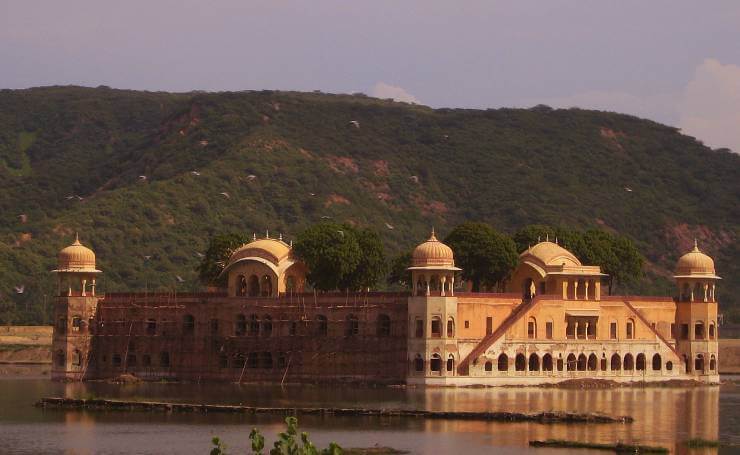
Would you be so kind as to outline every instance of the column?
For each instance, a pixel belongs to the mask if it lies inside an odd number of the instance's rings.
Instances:
[[[573,292],[574,300],[578,300],[578,281],[576,278],[573,282],[574,287],[573,285],[574,290]]]
[[[85,279],[81,279],[81,296],[86,296],[86,288],[87,280]]]
[[[92,278],[91,283],[91,295],[94,296],[95,296],[96,281],[95,278]]]
[[[425,274],[424,280],[425,278],[426,290],[426,296],[430,296],[430,277],[427,277]]]
[[[585,339],[588,339],[588,334],[590,322],[586,322],[585,327]]]
[[[446,277],[447,276],[443,275],[440,278],[440,283],[441,291],[440,295],[444,297],[445,295]]]
[[[708,283],[704,283],[703,288],[704,293],[704,297],[703,301],[706,302],[708,301],[708,287],[709,289]]]
[[[567,279],[564,279],[562,283],[562,298],[565,300],[569,299],[568,298],[568,283]]]
[[[450,295],[453,296],[454,296],[454,274],[452,274],[450,278]]]
[[[590,280],[586,280],[584,283],[585,289],[585,300],[588,300],[589,298],[589,292],[588,294],[589,288]]]
[[[595,287],[594,290],[594,295],[596,301],[600,300],[600,292],[601,282],[599,281],[595,281],[594,283]]]

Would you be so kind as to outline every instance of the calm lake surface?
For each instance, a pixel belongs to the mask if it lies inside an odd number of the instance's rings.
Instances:
[[[174,384],[152,383],[121,385],[98,383],[70,384],[54,383],[47,379],[0,379],[0,454],[208,454],[212,436],[218,436],[227,443],[231,454],[247,453],[249,429],[257,425],[270,442],[283,427],[282,416],[217,415],[66,411],[37,409],[32,405],[43,396],[96,397],[260,406],[303,406],[397,408],[440,410],[501,411],[537,412],[544,411],[600,412],[612,415],[630,415],[636,420],[631,424],[576,425],[572,424],[497,423],[390,418],[347,417],[343,418],[300,417],[299,428],[309,432],[313,442],[322,447],[332,440],[345,447],[369,447],[379,444],[420,454],[531,453],[541,454],[600,453],[585,450],[529,449],[528,440],[553,438],[599,442],[623,441],[665,446],[675,453],[707,454],[740,452],[739,448],[687,450],[679,443],[694,436],[740,445],[740,378],[735,377],[721,387],[663,388],[657,387],[584,390],[530,388],[490,388],[484,389],[412,388],[404,389],[359,387],[299,386],[284,387],[220,384]]]

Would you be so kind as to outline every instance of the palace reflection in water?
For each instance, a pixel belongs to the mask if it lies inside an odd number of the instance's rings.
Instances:
[[[103,396],[112,398],[231,404],[243,403],[256,406],[418,408],[433,410],[534,412],[545,411],[595,412],[613,415],[628,415],[636,420],[631,424],[549,424],[350,417],[342,418],[301,417],[300,424],[318,442],[334,440],[346,446],[371,446],[378,442],[417,453],[440,453],[441,448],[478,453],[497,447],[508,453],[525,453],[529,440],[550,438],[609,443],[620,441],[664,446],[676,453],[686,452],[680,443],[693,437],[737,443],[737,430],[731,427],[740,397],[736,386],[708,386],[685,388],[656,387],[582,390],[550,388],[380,388],[305,386],[280,387],[251,385],[160,384],[148,383],[124,386],[99,383],[56,383],[45,381],[31,388],[28,382],[3,381],[3,387],[11,393],[0,398],[0,403],[11,415],[0,417],[0,428],[9,429],[9,441],[16,440],[32,449],[22,453],[59,453],[45,448],[58,447],[73,453],[120,453],[121,444],[139,453],[168,453],[178,448],[190,453],[201,453],[193,448],[202,447],[205,454],[209,439],[216,433],[233,443],[234,449],[245,443],[248,430],[257,425],[269,435],[280,431],[282,418],[277,416],[224,415],[41,411],[31,406],[41,396],[55,395],[72,397]],[[45,423],[41,426],[5,427],[13,423]],[[690,453],[718,453],[715,448]]]

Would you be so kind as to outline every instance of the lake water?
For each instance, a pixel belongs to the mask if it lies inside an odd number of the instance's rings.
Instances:
[[[246,454],[249,430],[257,425],[270,442],[283,427],[283,417],[276,416],[214,415],[69,411],[36,409],[33,405],[42,396],[97,397],[261,406],[301,406],[396,408],[440,410],[503,411],[537,412],[544,411],[600,412],[612,415],[630,415],[636,420],[631,424],[600,424],[596,425],[515,423],[428,420],[404,418],[326,417],[301,417],[299,425],[319,447],[334,441],[345,447],[369,447],[379,444],[420,454],[531,453],[539,454],[600,453],[585,450],[529,449],[528,440],[553,438],[597,442],[632,442],[669,447],[673,453],[709,454],[740,453],[740,448],[687,450],[680,442],[695,436],[740,445],[740,377],[720,386],[681,388],[658,387],[587,390],[528,388],[455,389],[449,388],[387,388],[307,386],[280,387],[224,384],[175,384],[153,383],[118,385],[99,383],[55,383],[45,379],[0,379],[0,454],[208,454],[212,436],[218,436],[227,443],[231,454]]]

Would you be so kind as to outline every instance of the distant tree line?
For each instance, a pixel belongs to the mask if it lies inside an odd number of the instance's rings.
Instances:
[[[461,268],[460,279],[470,283],[473,291],[502,291],[511,273],[517,265],[519,254],[544,239],[555,240],[578,257],[584,264],[599,265],[608,276],[603,279],[609,293],[624,290],[641,278],[644,260],[633,241],[625,236],[596,229],[580,230],[542,225],[528,225],[511,235],[498,231],[488,224],[479,222],[466,222],[455,227],[442,241],[453,249],[456,265]],[[318,291],[344,290],[353,291],[372,289],[384,284],[392,289],[409,287],[410,275],[407,269],[411,263],[412,251],[405,251],[389,259],[378,233],[370,229],[359,229],[350,225],[327,222],[313,225],[299,234],[294,245],[294,254],[309,267],[307,282]],[[238,234],[223,234],[212,237],[198,270],[202,283],[221,287],[225,286],[225,277],[220,274],[234,249],[249,241],[248,237]]]

